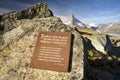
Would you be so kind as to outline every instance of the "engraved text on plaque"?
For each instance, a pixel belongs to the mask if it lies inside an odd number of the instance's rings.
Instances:
[[[30,67],[35,68],[44,69],[58,71],[68,72],[69,62],[70,51],[71,41],[71,33],[67,32],[40,32],[38,36],[38,37],[35,49],[33,55],[30,65]]]

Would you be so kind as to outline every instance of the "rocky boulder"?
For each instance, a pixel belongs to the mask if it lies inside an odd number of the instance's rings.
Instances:
[[[97,50],[103,53],[103,54],[107,54],[108,51],[109,53],[112,49],[112,44],[108,36],[106,35],[101,35],[96,34],[92,35],[84,35],[82,36],[90,40],[93,47]]]
[[[61,18],[54,17],[51,17],[47,18],[37,18],[31,19],[17,20],[15,24],[17,27],[8,32],[4,33],[3,38],[4,42],[2,46],[1,45],[0,58],[0,79],[3,80],[23,80],[21,79],[28,80],[35,80],[33,79],[40,80],[78,80],[84,79],[83,78],[84,67],[83,60],[84,55],[83,50],[83,42],[80,34],[75,30],[66,25],[64,25],[60,19]],[[67,73],[61,72],[52,71],[39,69],[34,69],[29,67],[29,65],[32,55],[35,45],[37,37],[39,31],[59,32],[71,32],[73,36],[72,41],[72,55],[71,62],[72,64],[71,71]]]
[[[112,36],[105,35],[89,29],[77,29],[78,32],[81,33],[83,41],[84,48],[83,46],[84,52],[84,64],[85,62],[84,69],[84,77],[85,75],[84,79],[87,80],[119,80],[120,77],[117,75],[120,75],[120,65],[119,60],[120,62],[120,57],[119,53],[120,51],[120,47],[117,47],[118,43],[117,45],[113,45],[119,40],[120,40],[120,37],[116,37],[116,38]],[[115,43],[112,42],[114,41]]]
[[[10,30],[11,30],[17,26],[13,26],[13,25],[15,22],[15,20],[27,19],[38,18],[44,18],[53,16],[53,14],[51,10],[47,7],[47,3],[43,2],[45,3],[39,3],[34,6],[22,11],[17,12],[17,11],[10,12],[2,15],[0,15],[0,23],[4,28],[4,32],[6,32]]]

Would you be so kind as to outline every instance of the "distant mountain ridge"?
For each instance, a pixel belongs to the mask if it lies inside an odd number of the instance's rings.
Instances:
[[[97,25],[99,26],[98,30],[99,30],[106,33],[115,33],[120,34],[120,22],[112,22],[114,23],[102,24]]]
[[[84,23],[80,20],[76,18],[72,13],[68,18],[66,22],[63,22],[66,24],[73,27],[77,27],[86,28],[90,28],[94,30],[97,30],[98,29],[98,25],[97,25],[93,23],[89,23],[91,24]]]

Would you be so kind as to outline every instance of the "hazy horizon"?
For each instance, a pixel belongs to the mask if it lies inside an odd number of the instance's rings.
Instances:
[[[29,7],[34,5],[40,2],[47,2],[49,9],[51,9],[54,15],[57,16],[61,17],[64,21],[70,14],[74,14],[76,18],[85,23],[96,23],[94,24],[103,23],[107,23],[120,21],[120,13],[119,15],[120,9],[120,4],[119,6],[120,0],[73,0],[75,1],[69,0],[9,0],[11,1],[5,0],[1,0],[0,5],[0,13],[4,13],[12,11],[18,11],[26,9]]]

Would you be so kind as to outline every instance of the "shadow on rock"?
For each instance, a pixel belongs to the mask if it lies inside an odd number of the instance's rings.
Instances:
[[[4,28],[1,24],[0,27],[0,49],[4,43],[3,35],[4,31]]]
[[[120,47],[112,47],[112,50],[108,49],[111,51],[108,51],[106,55],[101,52],[98,51],[92,46],[91,41],[86,38],[83,38],[84,48],[84,80],[119,80],[120,78],[120,54],[119,55],[120,51]],[[112,43],[110,41],[110,38],[109,40],[107,36],[108,41],[107,39],[108,43]],[[109,48],[108,46],[107,48]]]
[[[71,72],[72,66],[72,61],[73,54],[73,50],[72,46],[73,48],[73,44],[72,44],[74,40],[74,35],[72,33],[71,40],[71,46],[70,50],[69,63],[69,67],[68,72]]]

